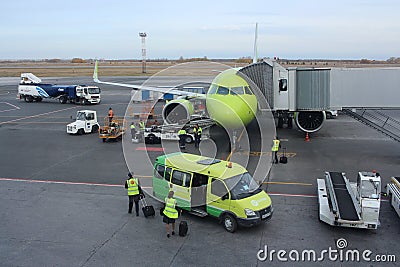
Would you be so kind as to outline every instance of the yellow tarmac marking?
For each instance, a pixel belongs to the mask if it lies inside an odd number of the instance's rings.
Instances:
[[[313,184],[307,183],[291,182],[263,182],[263,184],[277,184],[292,185],[296,185],[309,186],[313,186]]]
[[[230,161],[230,157],[231,159],[233,152],[234,154],[235,148],[235,146],[230,153],[227,158],[227,161]],[[243,129],[238,139],[237,138],[237,142],[241,142],[240,141],[243,135],[245,129]]]
[[[153,176],[139,175],[135,175],[136,177],[141,178],[152,178]]]

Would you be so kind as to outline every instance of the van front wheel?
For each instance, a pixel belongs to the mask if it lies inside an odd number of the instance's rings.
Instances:
[[[223,221],[223,225],[225,229],[226,230],[231,233],[235,232],[237,228],[237,224],[236,220],[232,215],[228,214],[227,213],[224,217]]]

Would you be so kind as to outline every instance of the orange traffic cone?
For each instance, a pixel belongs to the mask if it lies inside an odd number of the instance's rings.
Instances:
[[[308,132],[307,132],[305,137],[305,141],[308,142],[310,141]]]

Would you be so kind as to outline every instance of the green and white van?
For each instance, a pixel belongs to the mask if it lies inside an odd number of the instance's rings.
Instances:
[[[153,179],[153,195],[160,200],[164,200],[170,190],[174,191],[174,197],[177,201],[177,206],[192,213],[202,217],[210,215],[220,219],[227,231],[232,232],[236,230],[238,225],[248,227],[257,225],[270,219],[272,215],[273,211],[271,199],[266,192],[261,189],[254,179],[243,166],[235,163],[201,156],[192,154],[178,152],[161,156],[155,160]]]

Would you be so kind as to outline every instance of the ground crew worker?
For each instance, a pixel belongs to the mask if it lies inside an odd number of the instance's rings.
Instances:
[[[145,132],[145,125],[144,121],[140,120],[139,124],[140,130],[140,131]]]
[[[109,124],[111,127],[112,118],[113,120],[114,113],[111,107],[110,107],[108,112]]]
[[[132,139],[136,139],[136,127],[133,121],[130,126],[131,133]]]
[[[133,177],[133,176],[131,172],[128,173],[128,178],[125,183],[125,188],[128,189],[129,206],[128,213],[132,213],[133,203],[134,202],[135,202],[135,206],[136,216],[139,216],[139,201],[143,193],[141,188],[138,182],[138,179]]]
[[[170,231],[173,236],[175,233],[175,221],[178,217],[178,212],[176,208],[175,209],[176,204],[176,200],[173,198],[174,192],[170,191],[167,198],[165,198],[165,207],[163,213],[164,214],[163,218],[163,222],[166,223],[166,227],[167,237],[168,239],[170,236]],[[172,224],[172,230],[169,225],[169,224]]]
[[[200,141],[201,141],[202,129],[199,125],[196,125],[194,129],[195,141],[195,147],[199,147]]]
[[[272,149],[271,150],[273,154],[273,158],[272,162],[277,163],[275,164],[279,163],[277,155],[280,147],[281,147],[279,138],[278,137],[277,135],[273,141]]]
[[[181,149],[185,149],[185,142],[186,134],[187,134],[185,129],[183,128],[179,130],[178,133],[179,141],[179,145]]]

